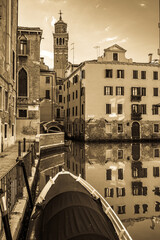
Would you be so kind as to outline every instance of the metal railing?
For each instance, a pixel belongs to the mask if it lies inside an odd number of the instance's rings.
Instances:
[[[18,146],[17,159],[15,159],[15,164],[4,176],[0,178],[0,188],[1,190],[4,194],[6,201],[8,215],[9,217],[17,201],[23,197],[23,189],[26,185],[25,177],[24,174],[24,170],[21,163],[23,162],[24,167],[25,165],[26,174],[27,178],[31,176],[31,172],[32,166],[36,165],[35,164],[36,154],[38,148],[37,147],[37,143],[35,142],[28,142],[24,139],[23,138],[23,142],[18,141]],[[4,228],[2,220],[2,214],[0,210],[0,239],[3,232]],[[23,149],[23,154],[22,152]]]

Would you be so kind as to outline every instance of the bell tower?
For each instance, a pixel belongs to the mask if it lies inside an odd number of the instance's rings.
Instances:
[[[67,31],[67,25],[62,19],[62,13],[60,10],[59,14],[60,14],[59,20],[55,23],[55,32],[53,33],[54,41],[54,70],[57,74],[57,77],[60,78],[64,78],[65,76],[65,69],[68,63],[68,41],[69,37]]]

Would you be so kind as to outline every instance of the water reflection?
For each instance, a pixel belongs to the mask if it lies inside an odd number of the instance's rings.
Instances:
[[[160,235],[160,176],[159,172],[160,164],[160,143],[148,144],[141,144],[137,143],[131,144],[96,144],[92,143],[88,144],[71,142],[71,143],[67,151],[53,155],[41,160],[40,171],[41,171],[40,178],[40,188],[42,188],[48,180],[50,176],[52,177],[63,168],[77,175],[81,174],[81,176],[100,192],[101,195],[106,199],[123,222],[133,239],[136,240],[151,239],[158,240]]]

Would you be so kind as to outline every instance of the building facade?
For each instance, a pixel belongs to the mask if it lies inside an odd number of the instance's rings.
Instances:
[[[0,0],[0,153],[7,147],[15,143],[16,137],[16,130],[15,132],[16,124],[16,50],[17,36],[18,14],[18,0]]]
[[[54,71],[56,72],[57,80],[56,78],[57,98],[57,106],[55,112],[56,110],[56,120],[62,123],[62,122],[64,118],[64,113],[62,101],[62,87],[65,75],[65,71],[68,64],[68,44],[69,36],[67,30],[67,24],[62,20],[61,11],[60,12],[60,17],[58,21],[58,22],[55,23],[55,32],[53,33],[54,51]]]
[[[33,138],[34,140],[36,134],[40,133],[40,107],[39,109],[40,103],[40,44],[42,35],[42,31],[40,28],[36,28],[18,27],[18,48],[17,52],[18,56],[18,61],[17,66],[18,64],[17,83],[17,139],[29,138],[29,139]]]
[[[159,116],[160,112],[159,106],[160,100],[160,91],[159,84],[160,78],[159,67],[159,63],[150,60],[148,63],[138,63],[126,58],[125,55],[126,50],[117,45],[114,45],[104,50],[104,55],[96,60],[83,62],[71,73],[67,77],[63,85],[63,101],[65,112],[65,127],[67,134],[75,138],[80,138],[89,141],[98,140],[135,139],[141,139],[160,138]]]
[[[45,59],[41,58],[40,69],[40,122],[46,121],[47,122],[51,121],[55,119],[55,115],[56,97],[56,75],[54,71],[49,70],[49,68],[46,64],[45,66],[44,60]]]

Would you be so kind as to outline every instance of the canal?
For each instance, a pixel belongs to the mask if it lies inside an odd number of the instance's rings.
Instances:
[[[80,175],[87,181],[107,200],[121,220],[133,239],[134,240],[160,240],[160,143],[126,143],[98,143],[91,143],[69,142],[69,146],[64,150],[42,157],[40,165],[40,171],[39,190],[40,192],[50,177],[54,177],[55,174],[63,169],[67,170],[76,175]]]

